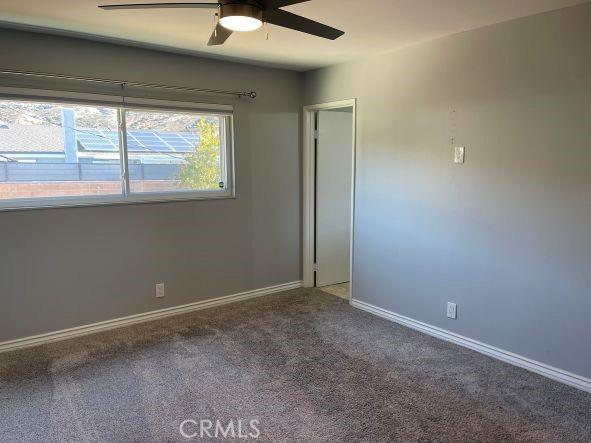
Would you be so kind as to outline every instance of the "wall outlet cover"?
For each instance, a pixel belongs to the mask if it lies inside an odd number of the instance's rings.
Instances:
[[[164,283],[157,283],[156,286],[156,298],[163,298],[164,296],[164,292],[165,286],[164,288]]]

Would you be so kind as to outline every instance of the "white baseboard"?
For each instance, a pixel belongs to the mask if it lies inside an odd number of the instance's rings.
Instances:
[[[163,309],[119,318],[67,329],[8,341],[0,342],[0,353],[16,350],[95,333],[171,316],[209,308],[253,298],[298,288],[302,286],[302,281],[292,282],[240,293]]]
[[[438,327],[433,326],[370,304],[356,299],[351,299],[352,306],[397,323],[438,338],[473,350],[483,354],[525,369],[588,392],[591,392],[591,379],[556,368],[551,366],[469,338]]]

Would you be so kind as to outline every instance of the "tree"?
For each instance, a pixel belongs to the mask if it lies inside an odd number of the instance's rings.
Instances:
[[[219,126],[216,122],[201,118],[197,125],[200,136],[199,146],[195,150],[186,157],[186,163],[180,168],[179,177],[182,185],[191,189],[208,190],[214,190],[219,188],[220,176],[220,149]]]

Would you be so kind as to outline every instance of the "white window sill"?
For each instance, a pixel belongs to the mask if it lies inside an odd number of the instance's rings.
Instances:
[[[127,196],[117,195],[105,196],[71,197],[49,198],[36,198],[0,201],[0,212],[11,211],[62,208],[87,207],[157,203],[211,200],[232,199],[236,198],[234,193],[230,191],[225,192],[213,191],[210,193],[206,191],[194,192],[149,193],[133,194]]]

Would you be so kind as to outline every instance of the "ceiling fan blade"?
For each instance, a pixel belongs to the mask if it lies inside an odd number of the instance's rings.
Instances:
[[[334,40],[345,34],[344,32],[326,25],[280,9],[273,10],[269,10],[264,12],[264,20],[269,23],[302,32],[331,40]]]
[[[300,3],[302,3],[310,1],[311,0],[259,0],[265,7],[265,9],[275,9]]]
[[[146,3],[124,4],[115,4],[99,5],[98,7],[105,10],[120,10],[143,9],[165,9],[188,8],[202,8],[215,9],[219,7],[219,4],[217,2],[213,3]]]
[[[222,45],[230,36],[234,32],[224,27],[218,22],[208,42],[208,46]]]

